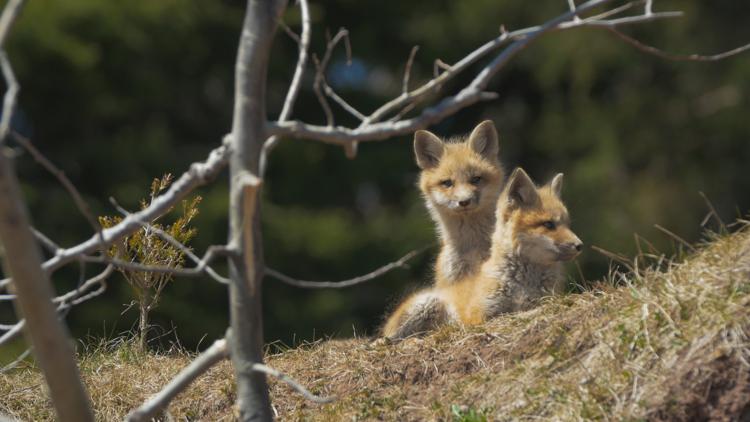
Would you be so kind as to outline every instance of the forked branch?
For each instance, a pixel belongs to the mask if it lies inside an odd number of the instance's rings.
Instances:
[[[148,421],[166,408],[175,397],[188,388],[190,384],[216,364],[229,357],[229,353],[226,339],[221,339],[214,342],[210,347],[194,360],[176,376],[160,391],[141,406],[130,413],[125,419],[129,422]],[[312,393],[298,382],[282,372],[263,364],[251,363],[246,370],[263,373],[274,377],[285,383],[311,401],[318,403],[330,403],[334,398],[326,397],[321,397]]]

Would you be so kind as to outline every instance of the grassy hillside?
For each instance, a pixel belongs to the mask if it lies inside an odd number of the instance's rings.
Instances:
[[[409,339],[398,344],[372,344],[369,338],[319,342],[278,352],[269,358],[269,364],[291,375],[318,394],[338,397],[332,404],[318,405],[306,402],[286,386],[271,380],[274,408],[282,420],[454,420],[459,421],[553,419],[737,420],[750,415],[750,231],[744,228],[731,235],[714,236],[678,261],[645,252],[635,259],[627,273],[613,272],[609,279],[581,293],[552,298],[532,311],[501,317],[482,327],[467,329],[447,327],[426,337]],[[162,355],[139,355],[133,346],[124,341],[81,352],[81,367],[100,420],[117,420],[159,388],[192,358],[181,350]],[[230,365],[226,361],[209,372],[171,405],[170,414],[178,419],[233,420],[234,391]],[[51,420],[49,404],[45,403],[41,378],[35,368],[25,367],[0,376],[0,412],[26,420]]]

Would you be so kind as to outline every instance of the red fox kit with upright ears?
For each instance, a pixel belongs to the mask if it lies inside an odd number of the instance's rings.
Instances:
[[[565,285],[563,262],[574,259],[581,251],[583,244],[570,228],[570,219],[567,209],[561,200],[563,173],[556,175],[548,185],[538,188],[524,171],[518,167],[512,174],[498,202],[496,228],[493,234],[491,256],[482,266],[481,271],[472,279],[466,280],[464,285],[447,292],[451,302],[455,304],[460,320],[466,324],[478,323],[502,313],[524,310],[534,306],[540,297],[563,292]]]
[[[435,267],[436,286],[449,285],[475,272],[489,255],[491,233],[495,223],[495,205],[504,181],[504,171],[498,159],[499,142],[494,124],[487,120],[480,123],[465,140],[450,140],[445,142],[430,132],[422,130],[415,132],[414,146],[417,163],[421,170],[419,186],[431,215],[437,224],[442,246]]]
[[[478,324],[499,314],[528,309],[533,306],[541,297],[562,292],[564,284],[562,263],[573,259],[581,252],[582,242],[570,229],[568,212],[560,198],[563,176],[559,173],[548,185],[538,188],[521,168],[514,170],[497,204],[497,223],[492,238],[491,254],[476,274],[466,277],[451,285],[429,289],[415,294],[402,303],[390,317],[383,329],[383,335],[396,340],[421,331],[425,331],[447,322],[458,322],[468,325]]]

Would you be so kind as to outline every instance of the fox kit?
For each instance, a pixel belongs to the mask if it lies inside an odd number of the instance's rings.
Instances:
[[[511,176],[498,202],[496,211],[497,223],[492,239],[491,254],[476,274],[464,278],[454,284],[425,290],[410,297],[395,310],[384,327],[383,333],[387,338],[397,339],[428,330],[447,322],[457,322],[467,325],[478,324],[499,314],[529,309],[543,296],[560,293],[564,287],[562,263],[573,259],[581,252],[582,242],[569,228],[569,215],[560,197],[563,175],[558,173],[548,185],[538,188],[523,170],[518,167]]]
[[[494,124],[488,120],[479,124],[465,140],[442,140],[430,132],[422,130],[415,132],[414,146],[417,163],[421,170],[419,186],[431,216],[436,222],[441,243],[441,250],[435,265],[435,278],[437,287],[449,285],[475,272],[489,255],[492,231],[495,224],[495,205],[504,181],[504,170],[498,159],[499,142]]]

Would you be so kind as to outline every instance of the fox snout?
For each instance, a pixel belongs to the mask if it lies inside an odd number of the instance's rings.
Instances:
[[[454,211],[463,212],[473,209],[479,202],[479,193],[477,190],[465,187],[456,187],[449,193],[446,196],[448,200],[446,205]]]
[[[560,259],[564,261],[572,260],[579,255],[582,250],[583,246],[583,242],[576,236],[574,236],[574,239],[558,244],[557,246],[560,253]]]
[[[474,208],[474,206],[478,204],[478,195],[472,194],[468,196],[463,196],[455,199],[451,201],[451,208],[457,211],[465,211]]]

